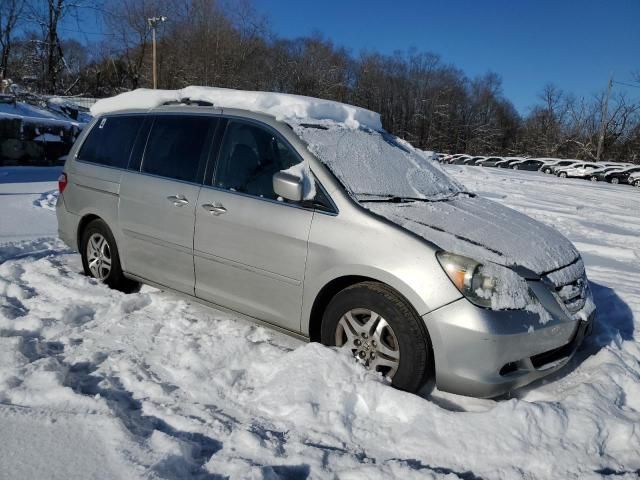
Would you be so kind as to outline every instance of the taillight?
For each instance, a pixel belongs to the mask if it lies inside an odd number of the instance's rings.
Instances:
[[[58,189],[60,194],[62,194],[66,187],[68,183],[68,181],[66,173],[61,173],[58,178]]]

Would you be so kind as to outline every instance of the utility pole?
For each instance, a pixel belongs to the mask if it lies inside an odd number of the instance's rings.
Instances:
[[[158,24],[166,22],[168,17],[162,16],[159,17],[152,17],[147,19],[149,27],[152,31],[152,46],[153,80],[153,89],[157,89],[157,80],[156,41],[156,31]]]
[[[604,141],[606,132],[606,128],[608,113],[608,104],[612,88],[613,80],[613,74],[611,74],[608,84],[607,91],[602,111],[601,119],[600,132],[597,149],[596,157],[596,161],[600,161],[602,154],[604,145]]]

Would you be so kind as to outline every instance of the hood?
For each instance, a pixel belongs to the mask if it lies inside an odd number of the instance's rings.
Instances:
[[[488,261],[512,268],[525,269],[539,275],[564,267],[579,258],[579,254],[571,242],[554,229],[516,211],[484,198],[461,195],[448,201],[399,203],[373,202],[363,203],[365,208],[422,237],[444,250],[473,258],[479,261]]]

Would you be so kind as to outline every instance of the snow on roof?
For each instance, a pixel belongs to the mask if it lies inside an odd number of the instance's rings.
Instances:
[[[297,95],[268,92],[248,91],[220,88],[191,86],[178,90],[161,90],[139,89],[99,101],[91,107],[91,113],[96,116],[115,111],[134,108],[143,109],[151,109],[169,102],[178,102],[187,98],[193,101],[206,101],[219,108],[238,108],[267,114],[283,121],[320,120],[329,120],[343,124],[351,128],[366,127],[379,131],[382,127],[379,114],[359,107],[332,101]]]

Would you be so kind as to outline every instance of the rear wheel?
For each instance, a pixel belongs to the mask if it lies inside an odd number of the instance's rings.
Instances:
[[[512,167],[514,171],[515,170],[519,170],[519,167],[516,165]]]
[[[595,176],[591,176],[590,179],[590,181],[595,182],[599,181],[597,180],[599,179]]]
[[[560,178],[565,178],[567,177],[567,173],[563,172],[562,171],[559,175]]]
[[[639,187],[640,187],[640,179],[636,180],[635,179],[634,186]]]
[[[363,282],[349,287],[340,292],[332,299],[324,312],[321,331],[322,343],[329,346],[337,346],[349,350],[359,362],[368,368],[379,372],[391,380],[394,387],[415,393],[424,383],[433,369],[430,343],[426,329],[421,319],[406,301],[390,288],[377,282]]]
[[[619,184],[620,180],[618,179],[620,178],[615,177],[611,178],[610,183],[615,184]]]
[[[553,173],[552,172],[550,168],[546,168],[545,170],[544,168],[544,173],[549,174]]]
[[[139,290],[140,284],[125,277],[121,267],[119,255],[114,237],[104,221],[97,219],[90,222],[82,233],[80,246],[83,268],[86,275],[94,278],[114,289],[127,293],[131,293]]]

